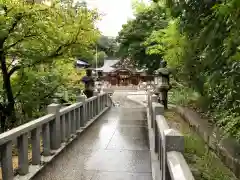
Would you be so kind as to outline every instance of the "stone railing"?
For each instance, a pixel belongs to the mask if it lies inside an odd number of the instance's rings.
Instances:
[[[16,145],[18,160],[17,174],[20,176],[26,176],[30,177],[37,173],[42,168],[44,164],[48,162],[58,153],[77,136],[77,134],[82,132],[87,127],[104,112],[111,106],[111,102],[107,93],[100,94],[96,94],[93,98],[85,99],[85,96],[80,96],[77,98],[77,102],[69,106],[63,108],[58,104],[52,104],[48,106],[48,114],[44,116],[25,124],[1,134],[0,135],[1,161],[2,180],[10,180],[14,179],[14,172],[12,150],[13,152],[13,143],[17,141]],[[31,160],[31,165],[29,162],[29,150],[32,155]],[[30,144],[32,148],[28,148]]]
[[[194,180],[192,173],[188,165],[183,156],[184,148],[184,136],[174,129],[170,129],[166,120],[164,116],[164,106],[157,102],[157,96],[153,95],[148,95],[149,118],[150,120],[149,125],[153,131],[153,139],[154,137],[153,146],[153,153],[157,156],[157,160],[159,164],[160,174],[156,180],[160,179],[163,180]]]

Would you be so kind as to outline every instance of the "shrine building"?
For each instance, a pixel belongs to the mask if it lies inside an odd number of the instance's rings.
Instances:
[[[133,85],[138,85],[140,81],[141,82],[152,81],[154,80],[154,76],[148,75],[144,69],[139,70],[132,65],[129,60],[104,60],[104,64],[101,68],[97,68],[96,71],[102,75],[101,79],[108,82],[112,85],[124,86]]]

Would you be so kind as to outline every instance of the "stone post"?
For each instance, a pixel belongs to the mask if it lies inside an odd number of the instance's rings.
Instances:
[[[21,175],[25,175],[27,174],[29,170],[28,167],[29,169],[28,158],[28,133],[26,133],[22,135],[17,138],[18,150],[18,173]]]
[[[31,136],[32,152],[32,164],[35,165],[39,165],[41,160],[40,144],[40,130],[41,129],[37,128],[31,131]]]
[[[148,109],[149,117],[151,120],[153,115],[152,112],[153,112],[152,109],[152,97],[150,93],[148,91]]]
[[[1,164],[2,174],[2,178],[5,180],[5,179],[8,180],[8,179],[11,180],[14,178],[13,168],[12,159],[12,141],[8,141],[10,142],[3,144],[5,145],[1,145],[1,152],[0,150],[1,156]]]
[[[103,97],[103,109],[105,109],[106,105],[106,94],[104,94]]]
[[[184,136],[182,135],[177,131],[172,129],[168,129],[163,132],[163,151],[162,164],[163,162],[162,176],[163,178],[161,179],[166,180],[171,179],[169,173],[167,163],[167,152],[173,151],[180,152],[184,153]]]
[[[158,102],[158,96],[154,94],[153,94],[151,98],[152,100],[152,102]]]
[[[64,117],[65,119],[65,126],[66,140],[70,139],[71,137],[71,125],[70,112],[67,113],[63,115],[66,117]]]
[[[98,110],[99,106],[98,108],[98,103],[99,97],[98,99],[99,95],[99,92],[94,92],[94,96],[98,97],[94,100],[94,114],[95,116],[98,115],[99,111]]]
[[[108,98],[110,98],[108,93],[106,93],[106,106],[109,107],[111,103],[110,104],[110,99]]]
[[[103,105],[103,97],[104,96],[100,95],[99,99],[100,103],[99,101],[100,111],[98,112],[101,112],[103,108],[102,109]]]
[[[154,150],[157,154],[159,151],[159,137],[160,139],[159,132],[160,134],[159,130],[158,125],[157,127],[156,116],[159,115],[163,115],[164,111],[164,106],[162,104],[158,103],[154,103],[152,104],[153,108],[153,128],[155,140],[154,145]]]
[[[149,109],[150,109],[151,105],[151,92],[149,90],[147,96],[148,96],[147,99],[149,101],[147,101]]]
[[[86,109],[85,103],[86,97],[83,95],[77,97],[77,102],[82,102],[83,104],[80,108],[80,127],[84,127],[85,126],[86,116],[86,111],[85,107]]]
[[[151,120],[151,128],[153,128],[154,116],[153,112],[153,108],[152,104],[155,103],[157,103],[157,96],[154,94],[153,94],[150,99],[151,101],[150,109],[149,109]]]
[[[99,93],[96,91],[94,91],[94,96],[98,96]]]
[[[101,94],[99,94],[97,100],[97,113],[98,115],[101,111]]]
[[[76,112],[75,109],[71,111],[70,114],[70,116],[71,120],[70,118],[71,122],[71,133],[74,135],[76,132],[76,115],[75,117]]]
[[[76,131],[79,130],[80,126],[80,107],[79,107],[75,109],[75,115],[76,127]]]
[[[48,109],[48,113],[51,114],[55,114],[55,118],[54,120],[50,122],[50,145],[51,149],[56,150],[59,148],[60,148],[61,137],[60,130],[60,115],[59,111],[61,106],[58,104],[50,104],[47,109]]]
[[[43,156],[50,156],[51,154],[50,149],[51,151],[50,146],[50,132],[49,123],[47,123],[43,125],[42,130],[43,146]]]
[[[61,141],[62,143],[66,141],[66,126],[67,128],[66,124],[66,120],[69,120],[64,117],[66,117],[65,113],[64,115],[62,115],[60,120],[61,122]]]

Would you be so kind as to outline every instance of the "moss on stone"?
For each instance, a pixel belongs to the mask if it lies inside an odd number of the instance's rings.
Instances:
[[[196,133],[190,127],[181,117],[179,114],[171,110],[165,112],[165,116],[169,123],[170,127],[179,130],[185,137],[185,149],[184,156],[191,169],[196,180],[237,180],[237,179],[231,171],[221,162],[220,158],[216,156],[216,154],[211,151],[205,144],[202,138]]]

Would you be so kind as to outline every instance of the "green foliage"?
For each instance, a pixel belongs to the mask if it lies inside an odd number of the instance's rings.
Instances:
[[[156,54],[150,55],[146,53],[146,47],[145,41],[154,30],[162,29],[166,27],[168,22],[167,20],[167,16],[166,12],[164,8],[159,8],[153,5],[151,6],[146,6],[144,11],[142,10],[136,14],[136,18],[132,20],[128,21],[128,23],[123,26],[122,30],[121,30],[117,39],[120,44],[118,53],[121,57],[125,58],[129,58],[135,62],[136,66],[148,68],[150,73],[158,68],[163,55]]]
[[[162,7],[161,3],[165,5],[166,11],[170,13],[170,21],[168,25],[164,30],[160,28],[152,32],[150,36],[146,39],[145,44],[148,55],[158,55],[163,57],[167,61],[169,66],[174,70],[174,79],[185,85],[173,91],[172,100],[174,103],[187,105],[190,104],[195,107],[199,108],[207,114],[213,117],[216,123],[220,126],[230,135],[240,139],[240,126],[239,122],[240,112],[240,85],[239,81],[240,77],[240,64],[239,60],[240,56],[240,38],[240,21],[239,16],[240,4],[238,0],[212,1],[199,0],[179,1],[173,0],[163,1],[159,0],[154,2],[159,6],[160,10]],[[158,16],[161,17],[160,13]]]
[[[169,93],[169,102],[175,104],[184,106],[191,105],[195,105],[198,100],[200,96],[197,92],[192,90],[191,88],[179,87],[173,87]]]
[[[239,15],[240,5],[239,0],[213,1],[199,0],[180,1],[175,0],[153,0],[153,3],[149,6],[141,2],[135,2],[134,6],[134,10],[136,18],[130,21],[125,25],[120,33],[118,38],[120,45],[119,52],[122,57],[127,57],[134,61],[138,66],[149,68],[151,72],[159,67],[160,60],[163,59],[167,61],[169,66],[173,71],[173,76],[176,81],[182,83],[183,87],[173,89],[170,99],[173,103],[184,105],[190,105],[200,109],[213,118],[217,124],[223,128],[226,132],[240,140],[240,125],[239,121],[240,113],[240,61],[240,20]]]
[[[3,132],[5,128],[6,119],[9,127],[19,124],[18,120],[23,119],[27,121],[41,114],[49,103],[55,98],[55,94],[64,90],[69,91],[73,94],[82,87],[80,80],[83,73],[79,73],[74,69],[73,64],[76,56],[88,60],[92,60],[94,49],[93,49],[100,34],[95,28],[94,24],[98,17],[97,12],[87,9],[86,6],[78,5],[72,6],[72,1],[64,1],[62,4],[55,0],[50,7],[42,4],[29,3],[19,0],[0,0],[0,41],[1,83],[1,99],[0,103],[1,119],[1,125]]]
[[[182,56],[183,58],[186,49],[188,48],[187,43],[186,37],[180,34],[178,26],[179,22],[178,20],[171,20],[169,23],[168,27],[155,31],[153,31],[151,35],[146,39],[145,45],[147,46],[146,53],[150,55],[154,54],[157,55],[159,54],[163,56],[163,59],[167,61],[170,67],[174,68],[178,70],[178,72],[182,71],[182,67],[183,61]]]
[[[107,54],[103,51],[101,51],[97,53],[97,63],[97,67],[102,67],[104,63],[104,61],[107,57]],[[93,67],[96,67],[96,58],[94,59],[93,59],[92,63]]]
[[[136,16],[140,13],[144,12],[148,7],[148,4],[143,0],[132,0],[132,8],[134,11],[134,15],[136,15]]]
[[[237,179],[231,171],[222,163],[220,158],[216,156],[216,154],[209,149],[208,148],[202,138],[195,132],[191,128],[180,116],[180,115],[175,112],[171,111],[167,111],[166,113],[165,111],[165,116],[167,119],[169,123],[170,127],[179,130],[184,136],[184,146],[185,144],[184,156],[193,173],[195,179],[198,180],[237,180]]]
[[[105,36],[102,35],[98,40],[98,44],[97,42],[98,48],[101,50],[99,51],[104,51],[106,55],[106,56],[111,57],[116,57],[116,53],[118,50],[118,45],[115,38],[111,37]]]

